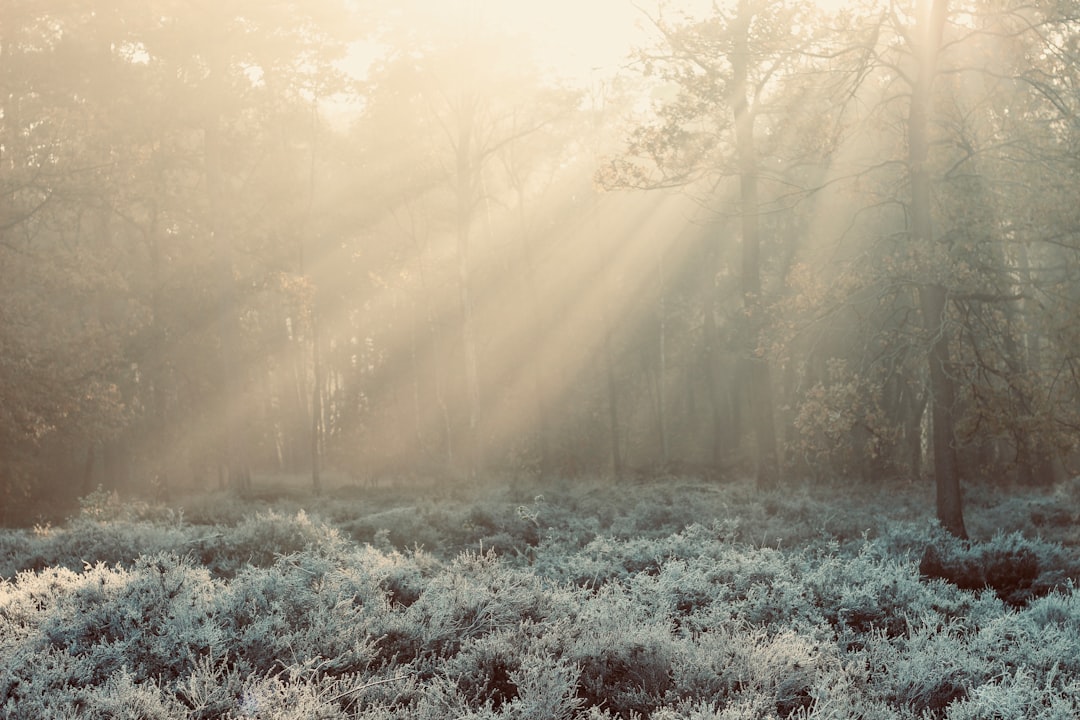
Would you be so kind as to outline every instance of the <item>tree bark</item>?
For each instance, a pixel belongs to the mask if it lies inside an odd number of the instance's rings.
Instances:
[[[662,246],[658,251],[657,263],[658,285],[658,312],[659,318],[657,331],[658,355],[657,366],[653,375],[656,430],[662,465],[666,468],[670,462],[670,451],[667,427],[666,407],[667,403],[665,386],[667,374],[667,308],[666,285],[664,270],[664,252]]]
[[[321,452],[323,432],[323,405],[322,401],[323,385],[323,376],[321,356],[318,310],[313,299],[313,306],[311,310],[312,354],[313,368],[312,399],[312,417],[310,437],[310,466],[313,492],[317,495],[322,494],[321,465]]]
[[[220,420],[223,424],[226,475],[225,480],[233,489],[247,489],[250,485],[250,472],[245,455],[242,435],[247,409],[238,368],[240,324],[237,306],[234,273],[232,240],[225,221],[223,201],[224,181],[221,158],[220,118],[213,116],[207,120],[204,130],[205,182],[210,214],[210,231],[217,255],[218,311],[217,325],[219,344],[220,395],[222,406],[219,410]]]
[[[1042,336],[1032,328],[1037,327],[1034,318],[1029,317],[1029,300],[1020,301],[1019,307],[1012,310],[1014,316],[1010,322],[1017,331],[1026,325],[1028,329],[1018,339],[1008,336],[1010,354],[1016,357],[1021,372],[1037,378],[1042,375],[1043,369],[1040,349]],[[1063,472],[1058,472],[1061,465],[1058,450],[1041,439],[1024,437],[1016,439],[1020,444],[1019,451],[1029,453],[1030,467],[1026,468],[1023,459],[1018,459],[1023,479],[1029,484],[1048,485],[1065,479]],[[1023,286],[1030,288],[1035,284],[1026,245],[1017,244],[1017,272]],[[1033,398],[1026,398],[1026,402],[1032,402]]]
[[[168,436],[168,394],[166,390],[168,379],[169,356],[165,326],[161,252],[157,208],[151,210],[151,221],[145,232],[145,239],[149,247],[151,264],[151,309],[150,327],[152,347],[147,369],[151,386],[152,424],[150,431],[152,439],[150,444],[154,473],[161,483],[167,483],[171,452]]]
[[[480,398],[476,334],[471,292],[470,242],[473,208],[476,198],[477,180],[476,175],[481,171],[473,159],[473,137],[475,121],[475,111],[472,103],[466,99],[458,118],[458,134],[456,150],[456,236],[459,306],[461,318],[461,333],[468,418],[466,450],[467,454],[467,472],[470,477],[475,477],[482,463],[479,426]]]
[[[520,241],[520,262],[524,280],[521,291],[524,295],[523,305],[528,307],[532,338],[538,341],[546,336],[546,325],[538,287],[536,265],[532,247],[533,239],[526,217],[524,183],[514,173],[512,181],[516,196]],[[544,363],[533,360],[530,364],[535,422],[540,478],[548,478],[552,470],[550,443],[550,428],[547,385]]]
[[[718,359],[717,346],[718,339],[715,312],[716,277],[718,270],[716,266],[718,256],[716,245],[719,241],[715,225],[710,223],[709,228],[704,237],[704,268],[702,308],[703,318],[702,359],[711,423],[711,461],[715,470],[719,471],[722,465],[724,452],[724,425],[725,419],[717,374]]]
[[[93,492],[93,484],[94,470],[96,463],[96,441],[91,439],[88,443],[83,469],[82,486],[82,495],[84,496]],[[0,469],[0,476],[2,476],[2,469]],[[1,493],[0,497],[4,497]]]
[[[612,343],[612,330],[609,324],[609,318],[605,317],[605,328],[603,348],[605,360],[605,369],[608,400],[610,442],[612,457],[612,468],[614,476],[617,481],[622,479],[624,473],[621,449],[619,426],[619,412]]]
[[[946,530],[959,537],[966,537],[954,436],[954,380],[950,372],[949,334],[946,319],[949,293],[941,283],[932,281],[918,285],[917,292],[924,328],[929,338],[928,358],[930,386],[931,431],[938,519]],[[920,0],[917,10],[916,40],[917,72],[912,92],[908,123],[908,164],[911,195],[911,240],[915,247],[929,252],[934,242],[931,206],[931,179],[928,165],[929,147],[929,121],[933,99],[932,93],[947,12],[946,0]]]
[[[742,242],[742,286],[744,311],[748,322],[748,348],[747,359],[751,391],[750,396],[756,451],[758,489],[774,489],[779,483],[779,471],[770,368],[767,359],[759,350],[763,309],[761,303],[762,286],[760,272],[760,213],[758,187],[758,164],[754,134],[754,109],[749,95],[750,27],[752,12],[749,0],[739,0],[734,27],[734,46],[731,59],[733,84],[732,105],[734,113],[736,150],[740,181]]]
[[[455,458],[451,416],[446,398],[441,359],[443,355],[441,336],[434,310],[435,305],[428,279],[427,267],[425,259],[428,249],[426,243],[422,242],[414,227],[410,232],[416,253],[417,263],[417,272],[420,283],[421,301],[423,305],[424,321],[428,335],[428,348],[427,357],[430,362],[431,378],[435,405],[438,409],[443,440],[443,450],[448,468],[454,466]],[[421,423],[418,416],[417,423]]]

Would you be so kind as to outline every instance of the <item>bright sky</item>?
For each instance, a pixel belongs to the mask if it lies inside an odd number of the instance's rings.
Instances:
[[[511,29],[517,29],[537,37],[541,61],[570,76],[586,78],[595,67],[601,75],[609,74],[624,62],[631,47],[642,44],[650,38],[644,27],[646,17],[628,0],[548,0],[541,2],[526,0],[508,1],[486,3],[486,11],[497,17]],[[639,5],[646,8],[656,5],[646,0]]]
[[[450,5],[466,5],[492,25],[505,27],[509,32],[521,32],[537,38],[542,62],[571,77],[584,79],[607,76],[624,64],[630,49],[649,43],[655,35],[648,18],[657,14],[657,0],[457,0]],[[669,6],[698,17],[710,15],[714,0],[671,0]],[[836,9],[849,0],[816,0],[820,7]],[[444,6],[445,0],[431,0]]]
[[[648,41],[643,14],[631,0],[425,0],[429,6],[423,14],[432,25],[450,26],[478,21],[485,26],[498,28],[510,34],[522,34],[535,38],[535,49],[540,63],[550,67],[559,74],[584,83],[611,76],[626,60],[630,49]],[[383,54],[384,48],[368,43],[356,43],[346,63],[346,69],[361,75],[371,62]],[[331,114],[350,114],[349,105],[339,107],[330,101]],[[639,7],[655,9],[656,0],[640,0]],[[698,4],[705,0],[686,0]]]
[[[423,17],[434,26],[468,25],[474,22],[512,34],[523,34],[534,38],[539,61],[565,77],[587,83],[596,79],[608,78],[626,63],[630,49],[649,44],[654,38],[654,29],[650,27],[648,17],[656,15],[658,0],[425,0],[414,0],[413,8],[421,7]],[[672,0],[669,5],[699,17],[708,16],[714,0]],[[349,63],[353,67],[365,67],[383,52],[380,48],[365,44],[358,44]],[[835,8],[850,0],[816,0],[820,6]]]

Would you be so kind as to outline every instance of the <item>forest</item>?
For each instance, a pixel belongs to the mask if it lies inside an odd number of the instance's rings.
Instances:
[[[181,488],[248,487],[253,476],[303,475],[313,485],[467,481],[479,477],[631,477],[669,472],[713,478],[751,474],[761,488],[839,478],[874,483],[933,481],[941,524],[963,536],[961,482],[1046,486],[1077,473],[1080,373],[1078,150],[1078,8],[1069,2],[855,2],[843,5],[745,0],[699,7],[673,2],[630,8],[640,37],[608,67],[575,68],[484,4],[235,1],[194,8],[172,2],[13,0],[5,4],[0,55],[0,482],[4,523],[27,524],[45,505],[69,507],[98,487],[165,497]],[[608,19],[580,10],[599,42]]]
[[[0,0],[0,717],[96,720],[1076,720],[1080,711],[1080,7],[1076,0],[302,0]]]

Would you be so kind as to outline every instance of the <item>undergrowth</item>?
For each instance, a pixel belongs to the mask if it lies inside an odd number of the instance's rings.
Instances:
[[[1007,527],[968,546],[950,539],[902,499],[888,507],[859,496],[836,502],[811,490],[762,497],[741,486],[718,487],[689,482],[666,486],[517,488],[476,498],[433,495],[363,508],[362,500],[314,499],[307,507],[263,505],[249,515],[236,497],[178,508],[126,507],[110,498],[91,498],[68,524],[0,534],[0,698],[1,718],[509,718],[610,719],[863,718],[897,719],[1072,718],[1080,716],[1080,603],[1074,586],[1080,575],[1069,546]],[[930,543],[946,554],[1029,554],[1038,560],[1039,576],[1025,602],[1008,604],[992,591],[919,576],[919,554]],[[1045,515],[1051,506],[1037,498],[1025,506]]]

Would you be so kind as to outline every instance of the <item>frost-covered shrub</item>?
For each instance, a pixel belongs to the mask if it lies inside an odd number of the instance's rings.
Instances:
[[[588,545],[581,554],[587,558],[595,558],[596,563],[592,566],[591,585],[595,587],[599,583],[625,579],[638,573],[658,574],[665,559],[670,554],[664,544],[653,539],[639,538],[622,541],[612,538],[599,537]],[[577,584],[585,584],[580,581],[590,577],[586,576],[577,578]]]
[[[215,587],[207,572],[175,556],[144,557],[132,570],[96,565],[79,574],[63,568],[21,573],[14,583],[0,586],[0,689],[14,717],[171,717],[172,705],[153,687],[183,676],[197,657],[226,641],[215,629],[209,606]],[[128,710],[120,711],[112,698],[128,697]],[[142,715],[129,714],[138,708]]]
[[[409,717],[419,720],[441,720],[445,718],[453,718],[457,720],[495,720],[501,717],[501,713],[489,707],[470,708],[467,699],[461,696],[451,681],[441,677],[437,677],[425,685]]]
[[[103,522],[164,522],[171,523],[178,520],[178,512],[161,503],[151,503],[135,498],[122,498],[118,492],[106,490],[99,486],[96,490],[78,500],[80,510],[76,519]]]
[[[1009,669],[974,687],[966,696],[948,708],[946,720],[1074,720],[1080,716],[1080,684],[1075,679],[1067,680],[1056,674],[1047,675],[1037,675],[1027,668],[1020,667]]]
[[[676,533],[688,525],[696,522],[706,524],[723,511],[723,499],[716,486],[694,481],[671,479],[664,483],[639,484],[583,483],[578,488],[570,488],[562,492],[544,492],[549,509],[546,514],[553,520],[547,526],[561,525],[559,509],[567,510],[577,519],[587,518],[596,521],[597,530],[621,539],[636,537],[662,537]]]
[[[396,553],[391,553],[396,561],[388,563],[383,567],[378,580],[379,586],[386,596],[387,600],[392,607],[408,608],[419,598],[427,582],[424,567],[416,563],[414,559],[406,561]],[[414,552],[413,558],[417,557]]]
[[[182,551],[191,536],[189,529],[177,523],[163,524],[158,523],[77,519],[67,526],[33,534],[20,531],[6,531],[1,537],[10,538],[0,546],[0,577],[11,577],[21,570],[38,570],[58,566],[79,570],[87,564],[103,563],[109,565],[133,563],[139,555]]]
[[[515,506],[505,502],[483,501],[461,511],[444,515],[440,529],[450,546],[459,550],[468,550],[481,553],[492,551],[497,555],[512,558],[528,558],[540,541],[541,517],[544,513],[544,501],[542,496],[537,496],[531,504]]]
[[[955,632],[948,626],[940,628],[924,626],[913,629],[908,637],[890,639],[880,634],[867,636],[864,648],[857,653],[867,670],[868,693],[870,698],[909,710],[916,715],[928,714],[932,717],[942,717],[950,705],[967,697],[970,686],[984,681],[994,673],[988,660],[971,653],[963,635]]]
[[[652,715],[653,720],[758,720],[764,717],[768,718],[775,717],[760,700],[742,700],[732,703],[725,703],[713,704],[705,702],[691,703],[683,703],[677,708],[662,708]]]
[[[995,556],[1013,557],[1022,553],[1029,553],[1034,557],[1037,572],[1029,587],[1020,588],[1023,592],[1019,593],[1014,604],[1021,604],[1055,591],[1074,588],[1080,581],[1080,558],[1073,547],[1065,547],[1058,543],[1024,536],[1019,533],[999,534],[992,538],[985,546],[984,552],[989,554],[991,563]]]
[[[1073,717],[1080,674],[1080,618],[1069,548],[1016,535],[966,547],[927,522],[905,516],[864,529],[869,493],[829,503],[816,488],[762,497],[743,484],[719,487],[675,481],[668,487],[608,486],[545,488],[544,500],[519,488],[513,500],[496,492],[474,504],[465,490],[424,500],[389,514],[386,499],[333,508],[343,530],[282,507],[212,528],[179,520],[78,520],[69,526],[0,536],[0,564],[40,568],[0,583],[0,717],[327,718],[543,718],[595,720],[622,718],[882,720]],[[963,590],[940,580],[919,583],[916,565],[928,542],[983,558],[1028,549],[1037,557],[1045,595],[1013,608],[985,589]],[[439,538],[440,545],[404,551],[417,537]],[[362,520],[371,531],[358,545],[349,536]],[[50,566],[61,557],[72,569]]]
[[[342,530],[356,541],[377,544],[377,538],[381,536],[385,538],[388,550],[392,547],[401,549],[418,546],[430,549],[443,547],[446,542],[441,526],[450,522],[444,521],[436,515],[434,517],[413,506],[389,509],[362,515],[354,519],[341,523]]]
[[[96,659],[88,656],[74,656],[65,650],[46,646],[35,649],[24,643],[7,646],[0,662],[0,694],[5,700],[0,706],[6,718],[75,718],[78,688],[94,685],[93,679],[101,677],[96,668]]]
[[[202,563],[216,575],[230,577],[246,566],[267,567],[273,564],[278,557],[307,550],[317,550],[324,553],[341,551],[343,541],[338,530],[311,518],[302,510],[293,515],[285,516],[272,511],[257,514],[242,521],[235,528],[224,528],[220,532],[202,536],[191,543],[192,550],[197,552]]]
[[[236,494],[224,491],[217,491],[197,494],[184,499],[180,506],[183,511],[185,520],[188,524],[221,528],[234,527],[257,512],[269,508],[260,508],[251,501],[239,498]]]
[[[1073,677],[1080,677],[1080,638],[1075,621],[1052,621],[1044,623],[1047,611],[1053,612],[1050,604],[1043,603],[1039,610],[1005,614],[988,621],[969,641],[972,652],[981,657],[1003,660],[1013,666],[1024,667],[1040,674],[1052,677],[1063,674]]]
[[[817,701],[828,697],[830,687],[836,687],[843,680],[841,659],[835,647],[823,641],[825,634],[806,634],[790,631],[772,632],[764,628],[743,627],[720,628],[698,636],[693,643],[682,647],[674,676],[681,706],[691,715],[701,711],[703,704],[714,707],[738,706],[757,709],[758,717],[797,717]]]
[[[789,631],[773,634],[759,631],[734,646],[736,652],[733,658],[733,672],[738,678],[736,686],[739,693],[751,699],[765,699],[778,716],[786,718],[803,709],[808,709],[813,703],[814,691],[820,668],[834,660],[824,654],[820,645],[814,638]]]
[[[281,559],[270,568],[251,567],[241,571],[218,597],[216,605],[222,627],[232,638],[232,653],[257,672],[266,673],[308,658],[320,658],[322,672],[340,674],[368,666],[374,658],[373,640],[367,630],[370,620],[387,612],[385,600],[376,582],[356,581],[355,575],[333,571],[331,562],[306,552]]]
[[[510,673],[510,680],[517,689],[517,695],[506,707],[505,716],[522,720],[545,718],[549,720],[571,720],[584,702],[576,695],[577,680],[581,670],[563,657],[559,657],[541,649],[534,648],[524,655],[518,668]]]
[[[49,562],[40,551],[42,539],[22,530],[0,531],[0,579],[13,578],[20,570],[41,570],[49,566]]]
[[[556,639],[544,633],[543,627],[526,623],[519,628],[503,630],[467,641],[458,653],[443,664],[440,674],[452,681],[456,694],[470,709],[490,708],[511,717],[531,718],[546,717],[569,717],[582,702],[575,696],[579,669],[562,656]]]
[[[929,544],[939,542],[949,537],[938,523],[927,520],[911,521],[886,519],[882,524],[874,543],[882,555],[898,560],[905,559],[918,559]]]
[[[77,710],[78,717],[91,720],[171,720],[183,714],[183,707],[157,684],[140,681],[124,667],[111,675],[100,685],[82,688],[77,691],[74,706]]]
[[[1074,590],[1068,592],[1057,590],[1031,602],[1023,612],[1023,617],[1032,624],[1037,632],[1041,632],[1056,627],[1073,633],[1080,637],[1080,598]]]
[[[629,514],[617,518],[611,523],[610,532],[620,538],[646,535],[651,536],[669,535],[673,530],[679,530],[688,518],[686,513],[673,506],[673,499],[670,492],[654,492],[651,497],[639,501]]]
[[[100,680],[124,666],[139,683],[151,677],[169,679],[181,675],[194,659],[222,640],[213,625],[211,603],[216,587],[206,571],[174,556],[159,555],[140,558],[132,569],[110,568],[100,564],[75,575],[51,570],[36,576],[20,575],[19,589],[41,609],[36,618],[37,637],[32,646],[58,648],[74,656],[89,657],[95,660],[95,672]]]
[[[907,631],[910,617],[919,615],[929,610],[933,603],[933,593],[919,583],[916,569],[911,561],[898,561],[880,554],[875,544],[866,543],[855,557],[833,554],[819,557],[804,579],[812,604],[821,609],[826,620],[840,631],[851,631],[858,634],[879,630],[891,637],[902,635]]]
[[[540,621],[548,616],[550,594],[546,593],[535,577],[521,570],[503,565],[493,553],[480,554],[465,552],[453,561],[446,570],[430,580],[421,595],[406,611],[406,619],[422,629],[425,649],[435,657],[448,657],[459,651],[462,644],[467,639],[518,626],[523,621]]]
[[[189,536],[181,527],[147,523],[107,522],[80,520],[72,523],[63,533],[54,534],[56,541],[54,546],[60,556],[67,555],[65,559],[57,558],[58,562],[70,567],[77,562],[80,567],[83,563],[131,564],[139,555],[173,551],[183,546]]]
[[[944,538],[927,546],[920,562],[920,574],[929,579],[944,579],[963,589],[978,590],[989,587],[994,590],[1002,600],[1015,607],[1022,606],[1034,598],[1071,583],[1079,576],[1077,561],[1059,545],[1027,538],[1017,533],[995,535],[990,541],[983,543],[960,543],[954,538]]]
[[[717,557],[701,557],[688,560],[674,559],[666,562],[654,578],[641,573],[630,582],[630,586],[638,590],[653,589],[638,596],[642,604],[658,603],[670,614],[675,627],[691,632],[706,631],[728,625],[782,627],[813,625],[820,621],[820,614],[807,600],[806,594],[787,562],[779,562],[774,550],[728,548]]]
[[[415,624],[401,613],[392,613],[384,619],[374,643],[373,667],[390,668],[416,663],[425,653],[427,646],[426,634],[424,628]]]
[[[458,692],[470,707],[477,708],[488,706],[498,711],[505,704],[518,696],[518,688],[511,678],[511,674],[520,668],[519,648],[515,642],[515,632],[505,630],[467,641],[459,653],[447,662],[445,672],[455,682]]]
[[[248,669],[229,659],[227,651],[218,651],[223,653],[220,657],[210,654],[203,655],[193,664],[187,677],[179,679],[175,692],[177,699],[187,710],[189,717],[193,720],[209,720],[226,716],[231,711],[235,710],[240,704],[245,692],[245,679],[250,676]]]
[[[668,693],[674,689],[673,663],[676,653],[670,627],[665,616],[648,606],[635,602],[634,596],[617,585],[610,585],[585,600],[575,620],[575,629],[567,649],[569,660],[581,668],[577,693],[586,706],[605,707],[618,717],[629,717],[631,713],[647,714],[663,704]]]
[[[716,599],[719,590],[711,573],[711,561],[699,562],[677,558],[664,563],[657,575],[640,575],[634,579],[633,584],[638,589],[640,602],[657,606],[671,618],[675,627],[694,627],[692,617],[711,605]]]
[[[232,716],[239,720],[301,720],[305,718],[339,718],[344,717],[337,699],[341,691],[339,684],[322,682],[318,679],[295,674],[256,676],[250,679]]]
[[[714,624],[727,615],[735,622],[744,622],[750,625],[774,625],[778,622],[788,622],[808,613],[811,609],[798,599],[799,588],[792,573],[793,569],[782,552],[769,548],[727,548],[725,552],[707,561],[709,580],[716,590],[710,616]]]
[[[707,527],[696,523],[664,537],[620,539],[604,535],[595,537],[576,553],[560,557],[544,556],[536,562],[537,572],[559,582],[569,582],[580,587],[597,588],[608,582],[622,581],[638,573],[659,574],[666,561],[675,558],[693,558],[722,555],[726,552],[725,544],[731,539],[734,523],[717,522]]]
[[[692,642],[683,641],[676,644],[675,655],[672,665],[672,679],[681,704],[688,702],[692,705],[726,703],[733,694],[740,680],[736,672],[734,660],[739,651],[738,647],[746,640],[741,632],[730,627],[720,627],[714,630],[702,631],[695,634]]]

